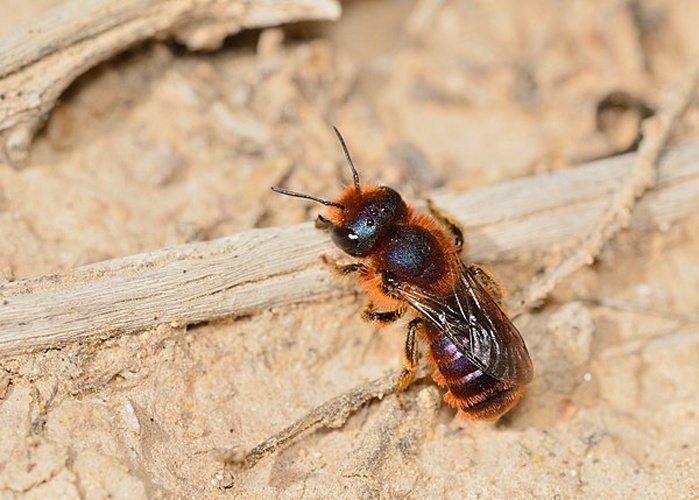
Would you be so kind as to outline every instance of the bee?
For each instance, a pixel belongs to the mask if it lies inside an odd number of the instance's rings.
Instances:
[[[520,399],[533,374],[533,366],[522,336],[502,309],[504,289],[482,266],[464,264],[460,257],[464,242],[462,230],[453,220],[430,205],[432,216],[421,213],[406,203],[396,190],[385,186],[362,185],[346,144],[338,130],[334,128],[352,173],[353,183],[336,199],[330,200],[273,186],[274,191],[283,195],[311,200],[327,206],[327,214],[316,218],[316,227],[330,233],[331,239],[340,250],[357,259],[354,263],[335,267],[341,275],[356,275],[370,301],[362,312],[363,319],[385,325],[410,313],[404,351],[404,366],[397,381],[396,392],[401,393],[410,384],[419,361],[418,340],[428,345],[427,361],[433,369],[433,379],[439,386],[447,389],[443,399],[466,419],[494,421],[510,410]]]

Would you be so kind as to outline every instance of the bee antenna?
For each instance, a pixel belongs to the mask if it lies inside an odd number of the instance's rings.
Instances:
[[[308,194],[292,191],[277,187],[272,186],[271,189],[276,192],[280,194],[289,196],[294,197],[308,199],[320,203],[326,206],[331,206],[336,207],[342,210],[347,210],[347,208],[343,205],[330,200],[327,200]]]
[[[343,138],[337,127],[333,126],[333,129],[342,147],[348,163],[352,170],[353,178],[354,185],[358,192],[361,191],[360,186],[358,173],[354,165],[350,155],[349,151]]]

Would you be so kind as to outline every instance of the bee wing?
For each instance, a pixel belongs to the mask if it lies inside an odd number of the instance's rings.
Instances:
[[[395,292],[408,303],[436,328],[443,332],[460,350],[466,356],[485,373],[500,380],[518,385],[528,383],[533,375],[533,366],[525,343],[517,329],[491,296],[462,263],[459,270],[459,278],[453,286],[453,295],[445,298],[432,295],[414,286],[404,283],[398,284]]]

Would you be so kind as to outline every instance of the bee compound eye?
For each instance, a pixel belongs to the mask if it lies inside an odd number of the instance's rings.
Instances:
[[[336,246],[349,255],[356,255],[360,240],[359,236],[354,231],[343,227],[337,226],[332,229],[331,237]]]

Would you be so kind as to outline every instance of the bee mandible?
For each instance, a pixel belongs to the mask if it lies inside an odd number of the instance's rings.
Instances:
[[[346,144],[338,130],[334,128],[352,172],[353,182],[334,201],[272,186],[276,193],[319,202],[327,207],[327,214],[316,218],[316,227],[330,233],[333,242],[340,250],[357,259],[355,263],[336,267],[340,274],[357,276],[369,299],[369,303],[361,313],[365,320],[384,324],[397,320],[409,312],[411,317],[405,341],[404,366],[395,388],[399,394],[410,384],[419,361],[418,340],[428,346],[427,359],[433,370],[433,379],[439,386],[447,389],[443,399],[466,419],[495,421],[516,405],[533,375],[533,366],[522,336],[503,310],[504,289],[482,266],[463,263],[460,257],[464,244],[463,231],[451,218],[430,205],[432,216],[421,213],[406,203],[396,190],[385,186],[362,185]]]

